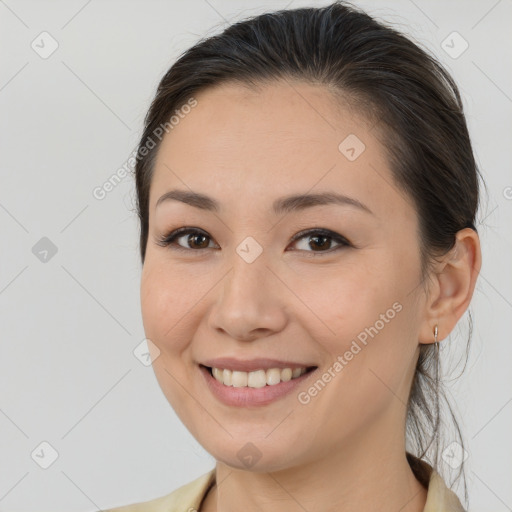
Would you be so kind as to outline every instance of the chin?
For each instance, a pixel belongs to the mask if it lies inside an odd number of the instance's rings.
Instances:
[[[233,438],[220,440],[213,447],[211,439],[207,444],[203,444],[204,448],[219,462],[234,469],[254,472],[259,473],[280,471],[301,464],[300,458],[300,454],[297,454],[296,450],[300,443],[289,441],[286,445],[276,440],[265,439],[266,433],[259,437],[253,437],[249,435],[242,436],[238,439]]]

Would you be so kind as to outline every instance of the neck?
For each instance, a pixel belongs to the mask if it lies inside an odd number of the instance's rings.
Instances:
[[[201,512],[234,512],[243,508],[247,512],[273,512],[278,507],[281,512],[295,512],[302,509],[311,512],[339,511],[344,512],[397,512],[423,512],[426,500],[427,491],[416,478],[406,458],[404,438],[401,434],[384,440],[381,436],[366,433],[354,436],[341,451],[321,455],[305,464],[281,470],[265,472],[256,472],[235,468],[218,461],[215,470],[215,484],[207,495],[201,508]]]

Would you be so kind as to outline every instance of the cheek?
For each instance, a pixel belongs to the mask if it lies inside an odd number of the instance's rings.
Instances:
[[[406,279],[399,274],[407,271],[386,263],[385,270],[367,266],[345,268],[338,271],[325,269],[324,277],[318,271],[310,276],[303,273],[301,281],[297,281],[295,290],[309,308],[307,316],[303,316],[304,326],[328,355],[325,370],[331,369],[326,391],[320,400],[325,400],[325,409],[330,409],[329,404],[336,403],[341,415],[347,411],[354,411],[352,425],[363,421],[378,412],[408,389],[407,376],[413,364],[412,359],[417,346],[417,310],[410,294],[413,273]]]
[[[152,351],[152,367],[162,392],[177,414],[186,421],[189,417],[190,413],[197,405],[180,383],[189,382],[191,369],[186,357],[191,337],[191,326],[190,322],[193,317],[193,304],[197,304],[204,292],[193,286],[168,265],[158,264],[148,256],[145,261],[141,278],[141,309],[145,335],[155,346]]]
[[[300,270],[300,278],[290,282],[291,287],[304,306],[297,305],[297,313],[304,312],[301,318],[308,321],[308,328],[314,328],[316,335],[320,336],[333,352],[344,350],[348,342],[360,334],[363,339],[365,328],[369,328],[380,320],[380,316],[390,310],[388,316],[395,316],[393,305],[399,295],[395,283],[393,283],[389,269],[385,272],[375,267],[371,268],[367,265],[352,263],[346,259],[340,267],[334,265]]]
[[[147,338],[151,339],[160,350],[165,352],[178,351],[182,348],[178,340],[185,338],[179,335],[186,327],[188,319],[187,314],[199,300],[202,294],[199,286],[194,286],[182,278],[167,265],[162,265],[146,260],[141,277],[141,309],[145,333]],[[172,339],[173,343],[168,342]]]

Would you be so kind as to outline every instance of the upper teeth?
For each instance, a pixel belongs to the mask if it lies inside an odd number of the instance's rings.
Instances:
[[[267,385],[275,385],[281,382],[285,382],[298,377],[306,372],[306,367],[292,369],[288,368],[281,369],[279,368],[273,368],[266,370],[262,369],[250,372],[238,371],[234,371],[227,369],[222,369],[213,367],[212,372],[215,379],[227,386],[240,387],[247,387],[258,388]]]

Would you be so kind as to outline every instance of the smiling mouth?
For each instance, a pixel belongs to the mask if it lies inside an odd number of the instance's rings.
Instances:
[[[276,368],[260,369],[249,372],[210,367],[200,364],[200,366],[206,369],[212,377],[225,386],[240,387],[259,388],[267,386],[273,386],[281,383],[296,379],[315,370],[318,366],[313,366],[297,368]]]

